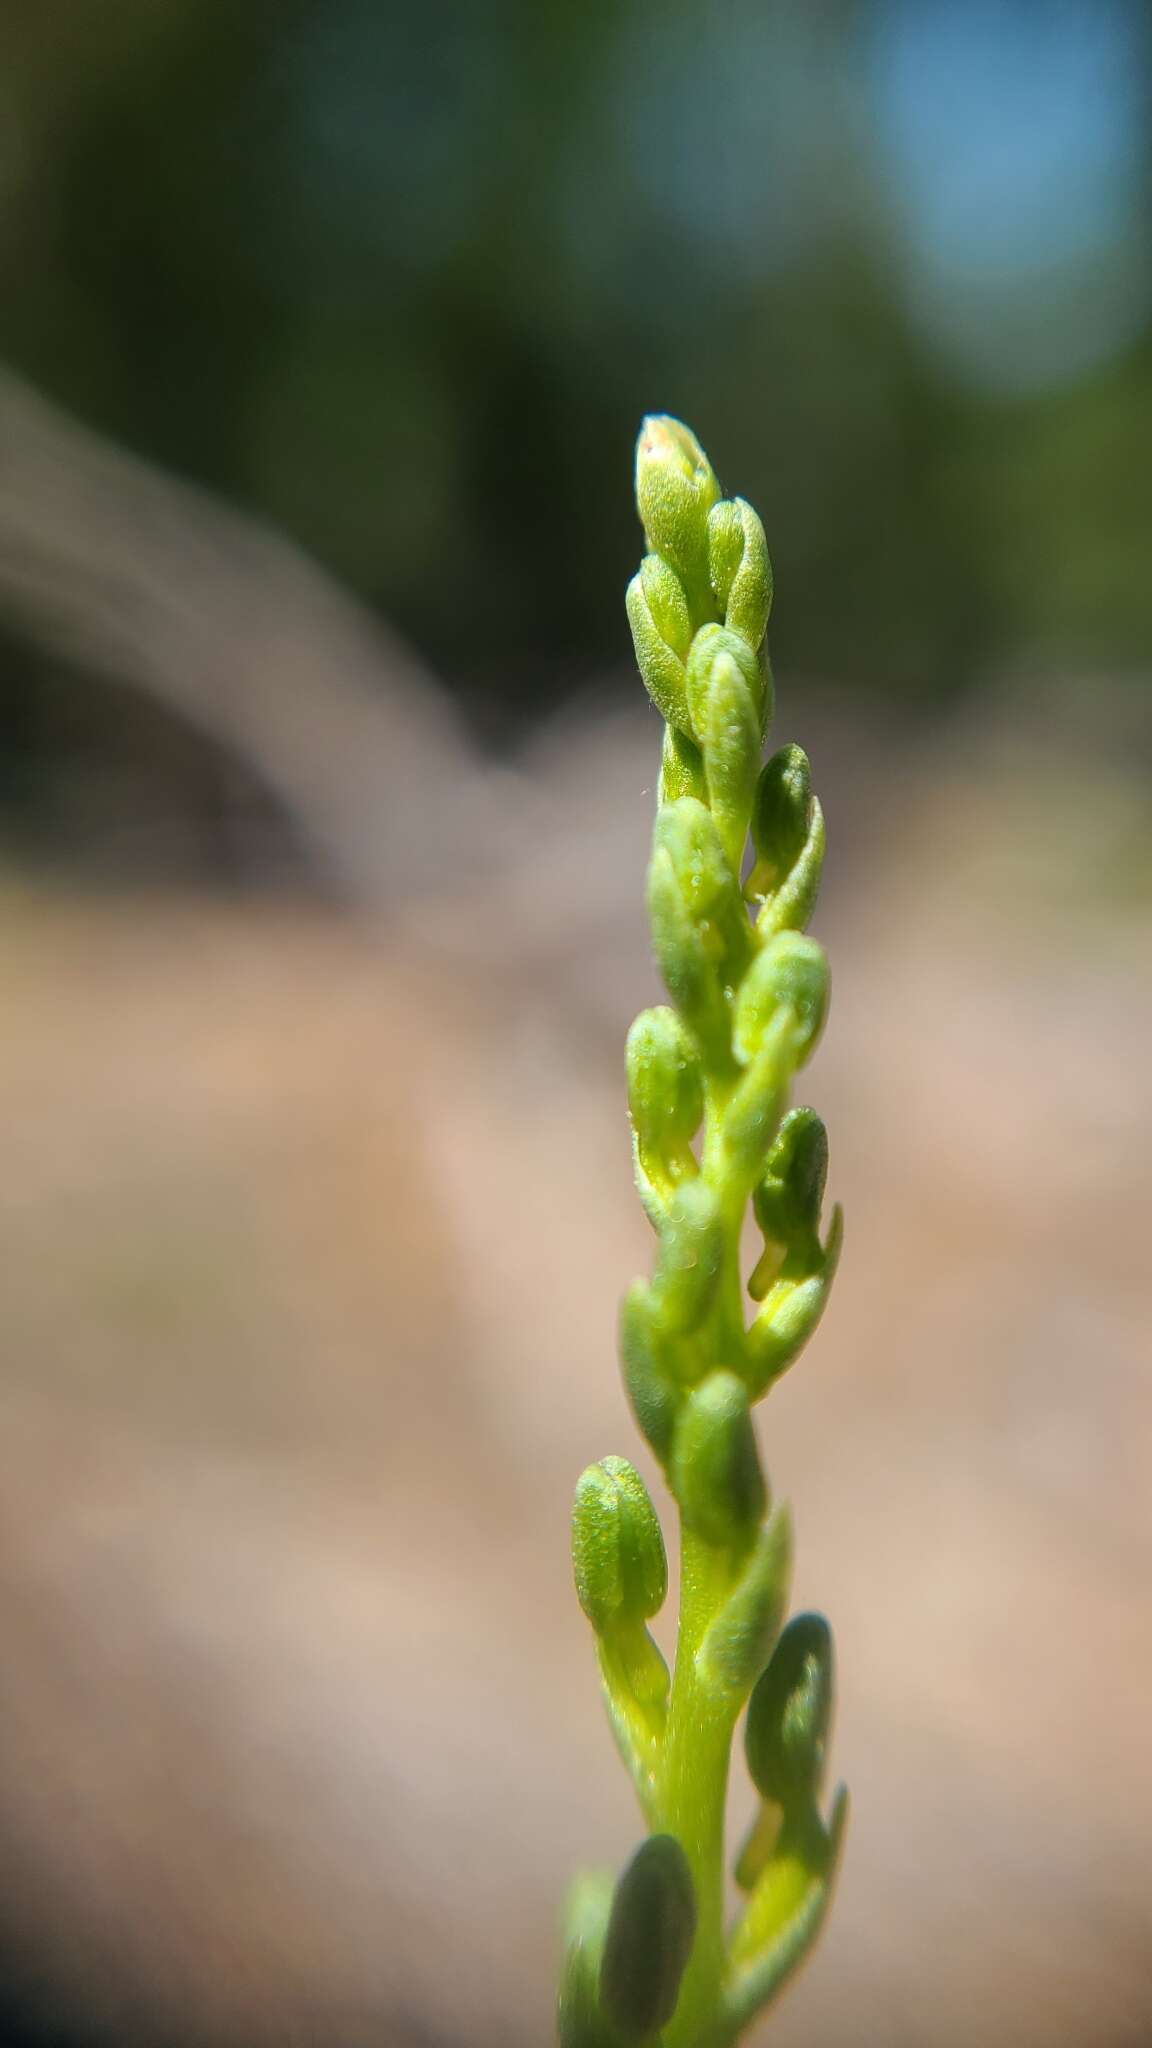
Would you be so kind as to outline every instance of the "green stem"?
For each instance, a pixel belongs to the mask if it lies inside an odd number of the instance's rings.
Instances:
[[[731,1562],[727,1554],[704,1543],[682,1526],[680,1624],[659,1794],[660,1824],[679,1839],[691,1867],[699,1916],[692,1955],[683,1980],[675,2016],[663,2033],[664,2048],[725,2048],[735,2037],[723,2015],[722,1994],[725,1963],[724,1912],[724,1822],[733,1719],[730,1708],[699,1683],[695,1656],[708,1624],[730,1587]]]

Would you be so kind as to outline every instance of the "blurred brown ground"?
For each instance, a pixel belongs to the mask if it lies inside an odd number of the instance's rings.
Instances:
[[[575,1865],[620,1858],[639,1831],[600,1713],[591,1649],[569,1585],[565,1526],[572,1478],[589,1457],[636,1447],[613,1361],[615,1300],[649,1251],[630,1183],[620,1061],[628,1018],[653,994],[640,910],[654,726],[642,718],[570,720],[521,765],[540,812],[532,854],[494,882],[421,894],[418,847],[402,910],[380,925],[301,905],[226,905],[188,895],[77,895],[10,880],[0,906],[7,997],[0,1103],[5,1150],[0,1606],[4,1647],[0,1918],[8,1945],[126,2039],[535,2045],[548,2038],[559,1899]],[[829,890],[815,927],[831,948],[836,990],[829,1032],[805,1090],[828,1117],[848,1247],[826,1328],[762,1414],[768,1468],[798,1518],[798,1602],[825,1608],[838,1633],[841,1700],[835,1759],[856,1801],[840,1899],[821,1953],[774,2019],[777,2046],[1135,2043],[1152,2039],[1152,1508],[1152,1398],[1149,1387],[1152,915],[1146,783],[1013,714],[971,718],[934,751],[882,748],[828,714],[811,752],[833,817]],[[781,737],[812,737],[801,688],[788,685]]]

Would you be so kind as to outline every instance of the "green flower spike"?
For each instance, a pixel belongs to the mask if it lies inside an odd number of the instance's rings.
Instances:
[[[637,442],[636,499],[648,550],[626,598],[639,669],[666,727],[647,894],[654,953],[672,1004],[643,1011],[628,1036],[627,1073],[637,1187],[658,1240],[651,1282],[637,1281],[622,1304],[620,1339],[625,1384],[639,1427],[662,1469],[680,1514],[680,1594],[672,1680],[646,1625],[666,1597],[666,1568],[659,1522],[640,1475],[623,1459],[608,1457],[581,1475],[572,1518],[577,1594],[595,1633],[608,1716],[650,1832],[615,1885],[604,1873],[581,1878],[571,1894],[558,2020],[561,2048],[729,2048],[802,1962],[820,1930],[831,1896],[847,1808],[842,1790],[825,1818],[821,1805],[832,1701],[832,1638],[820,1616],[787,1617],[793,1535],[787,1506],[771,1508],[751,1410],[794,1361],[823,1312],[841,1245],[840,1211],[821,1225],[829,1147],[823,1123],[810,1107],[788,1108],[792,1079],[813,1053],[826,1018],[829,982],[823,949],[803,931],[816,901],[826,837],[805,754],[787,745],[761,766],[773,695],[764,642],[773,586],[762,525],[745,500],[726,500],[699,442],[677,420],[648,418]],[[746,1757],[760,1807],[734,1871],[747,1902],[730,1926],[725,1893],[725,1805],[735,1724],[747,1706]],[[749,1201],[764,1243],[751,1274],[744,1274],[740,1239]]]

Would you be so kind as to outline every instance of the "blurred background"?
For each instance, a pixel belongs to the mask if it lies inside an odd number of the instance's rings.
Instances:
[[[767,2029],[780,2048],[971,2048],[972,2042],[1113,2048],[1152,2041],[1152,1452],[1147,1235],[1152,1201],[1152,11],[1139,0],[581,0],[444,0],[4,0],[0,122],[0,924],[4,969],[0,1507],[0,2038],[33,2042],[517,2048],[548,2038],[559,1899],[574,1866],[622,1858],[639,1832],[600,1714],[591,1648],[568,1583],[570,1482],[587,1459],[636,1445],[615,1372],[614,1303],[649,1251],[630,1181],[621,1051],[631,1015],[655,995],[641,905],[659,731],[631,667],[621,596],[641,549],[630,501],[631,443],[644,410],[680,413],[764,517],[776,571],[777,737],[806,745],[831,824],[819,933],[832,953],[837,998],[810,1092],[828,1119],[848,1246],[825,1330],[763,1418],[769,1471],[798,1512],[798,1600],[830,1613],[840,1648],[839,1762],[856,1802],[839,1903],[822,1951]]]

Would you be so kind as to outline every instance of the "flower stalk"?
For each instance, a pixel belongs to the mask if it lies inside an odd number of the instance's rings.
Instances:
[[[726,498],[698,441],[678,420],[646,419],[636,449],[636,499],[648,550],[626,598],[639,669],[666,728],[647,894],[654,954],[671,1003],[641,1013],[628,1036],[627,1068],[636,1186],[658,1241],[652,1277],[629,1290],[621,1311],[622,1373],[637,1423],[662,1469],[680,1516],[678,1643],[671,1677],[646,1625],[665,1600],[667,1577],[660,1523],[639,1473],[623,1458],[607,1458],[581,1475],[572,1518],[576,1591],[595,1633],[608,1718],[649,1832],[620,1877],[586,1876],[572,1890],[559,2010],[561,2048],[729,2048],[795,1972],[817,1937],[831,1896],[847,1808],[843,1788],[823,1813],[824,1764],[832,1706],[832,1638],[820,1616],[787,1617],[792,1547],[790,1511],[771,1504],[751,1411],[795,1360],[821,1317],[840,1253],[840,1211],[822,1226],[828,1139],[814,1109],[788,1108],[794,1080],[817,1044],[828,1005],[828,967],[821,947],[804,932],[817,896],[826,834],[803,751],[787,745],[761,765],[774,692],[764,643],[773,585],[762,524],[746,501]],[[760,1806],[733,1873],[746,1898],[732,1925],[727,1914],[725,1811],[732,1741],[745,1709],[745,1752]],[[750,1203],[764,1244],[750,1274],[742,1271],[741,1234]]]

